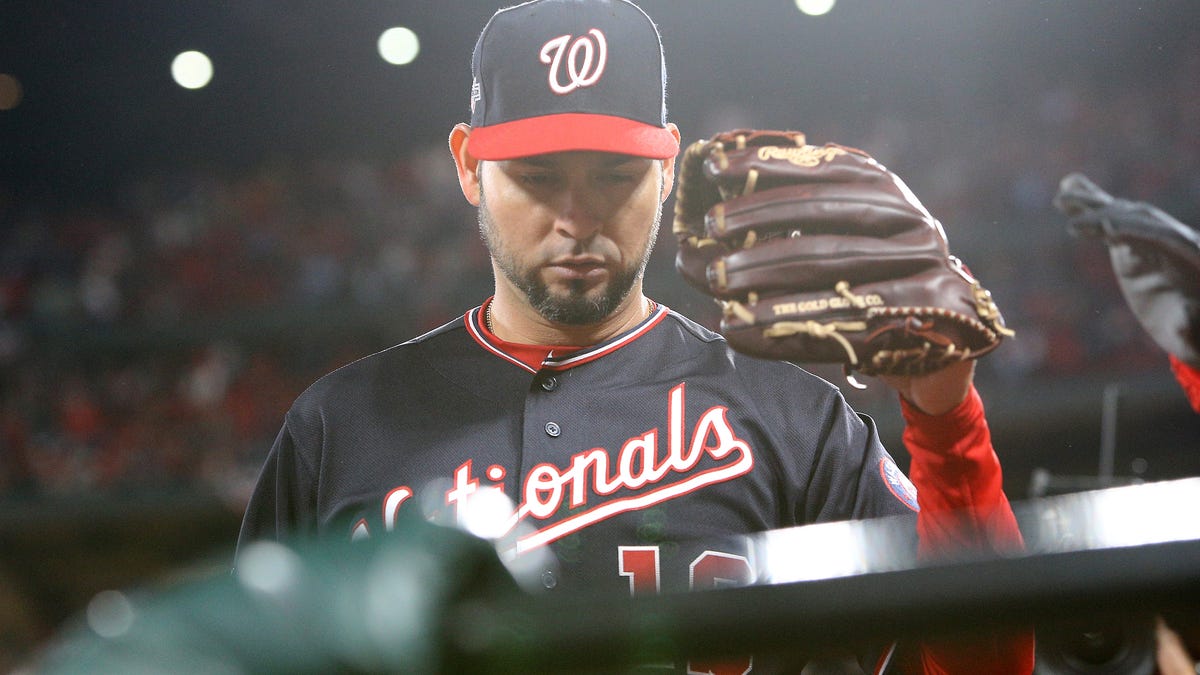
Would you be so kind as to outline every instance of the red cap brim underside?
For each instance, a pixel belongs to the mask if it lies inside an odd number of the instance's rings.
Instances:
[[[653,126],[625,118],[603,115],[576,113],[564,113],[519,120],[472,129],[467,150],[474,158],[482,160],[503,160],[566,151],[597,151],[657,159],[666,159],[676,156],[679,150],[679,143],[668,128]]]

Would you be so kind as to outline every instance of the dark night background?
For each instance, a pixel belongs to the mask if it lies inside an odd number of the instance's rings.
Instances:
[[[100,589],[142,581],[203,554],[228,555],[247,490],[291,399],[321,373],[460,315],[489,294],[490,273],[444,143],[451,125],[468,117],[470,49],[496,4],[471,1],[115,2],[0,0],[0,71],[21,81],[23,99],[0,115],[0,585],[0,651],[20,655]],[[1200,221],[1200,16],[1192,0],[972,0],[840,1],[827,17],[807,17],[786,0],[643,0],[662,32],[669,70],[669,114],[690,141],[736,126],[804,129],[812,142],[836,141],[866,149],[902,176],[946,227],[952,247],[991,290],[1018,336],[979,364],[979,381],[1014,500],[1031,495],[1036,470],[1098,486],[1102,443],[1112,450],[1113,480],[1159,480],[1200,474],[1200,426],[1168,371],[1165,355],[1142,334],[1118,293],[1102,246],[1070,237],[1049,202],[1063,174],[1081,169],[1113,194],[1151,201],[1190,224]],[[650,296],[712,325],[714,309],[675,278],[670,230],[665,228],[646,280]],[[890,447],[904,464],[897,406],[875,383],[847,398],[878,419]],[[389,66],[375,52],[379,33],[398,24],[417,31],[422,52],[408,67]],[[185,91],[169,75],[173,55],[190,48],[207,53],[216,70],[209,87]],[[1112,433],[1102,442],[1102,410],[1107,392]],[[814,367],[837,384],[839,372]]]

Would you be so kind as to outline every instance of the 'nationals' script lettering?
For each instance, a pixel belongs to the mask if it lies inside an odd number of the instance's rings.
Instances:
[[[520,537],[517,542],[517,552],[534,549],[621,513],[648,508],[713,484],[724,482],[749,473],[754,462],[750,446],[735,433],[727,418],[726,406],[713,406],[702,413],[688,434],[685,417],[685,383],[678,384],[668,392],[665,439],[657,427],[627,439],[615,453],[598,446],[575,454],[563,467],[549,463],[536,464],[523,479],[519,492],[520,503],[509,518],[509,529],[525,519],[544,520],[559,512],[564,505],[572,511],[570,515]],[[454,508],[460,520],[472,496],[483,489],[469,459],[455,470],[452,487],[445,492],[445,502]],[[410,488],[402,485],[390,491],[383,505],[384,526],[390,530],[399,508],[414,494]],[[499,467],[490,467],[486,476],[497,481],[504,473]],[[366,523],[359,522],[353,536],[366,536]]]

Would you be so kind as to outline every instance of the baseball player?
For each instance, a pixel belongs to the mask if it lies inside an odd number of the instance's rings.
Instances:
[[[449,140],[463,195],[478,208],[480,231],[491,255],[495,294],[439,329],[336,370],[309,387],[288,411],[245,514],[238,546],[263,538],[385,536],[405,511],[435,507],[463,520],[482,496],[504,494],[513,505],[506,516],[517,553],[549,552],[540,582],[549,592],[602,591],[639,595],[753,582],[753,571],[738,537],[747,533],[812,523],[915,512],[921,554],[964,548],[989,551],[1022,546],[973,380],[973,361],[962,360],[927,375],[886,377],[901,395],[915,488],[881,445],[873,421],[852,411],[836,387],[791,364],[743,356],[718,335],[646,296],[641,282],[666,202],[675,182],[681,132],[665,116],[665,69],[658,29],[640,8],[625,0],[536,0],[495,13],[478,38],[472,60],[471,123],[455,125]],[[1033,640],[1020,636],[984,640],[968,649],[927,645],[866,655],[864,667],[881,672],[1030,672]],[[769,664],[749,658],[737,662],[676,664],[690,672],[767,672]]]

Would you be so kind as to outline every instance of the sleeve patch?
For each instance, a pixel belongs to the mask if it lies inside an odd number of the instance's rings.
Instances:
[[[917,498],[917,489],[891,458],[881,458],[879,464],[879,469],[882,480],[892,494],[909,508],[915,512],[920,510]]]

